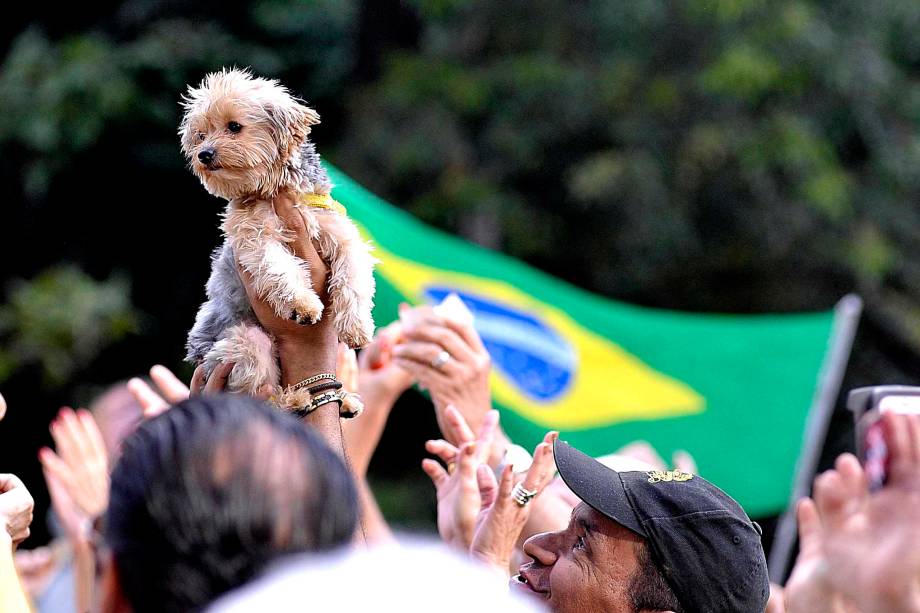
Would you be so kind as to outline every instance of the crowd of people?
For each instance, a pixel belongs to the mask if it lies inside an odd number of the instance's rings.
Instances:
[[[355,419],[341,419],[338,402],[326,402],[299,416],[272,408],[270,400],[222,393],[233,364],[220,366],[207,380],[197,370],[188,387],[162,365],[151,368],[149,380],[136,379],[113,387],[86,410],[62,409],[51,426],[56,449],[41,449],[40,458],[52,503],[55,540],[40,549],[16,550],[29,535],[33,506],[27,485],[11,474],[0,474],[0,612],[84,612],[324,610],[387,610],[494,611],[827,613],[920,612],[920,417],[888,413],[881,421],[889,456],[888,481],[871,494],[861,462],[847,453],[815,480],[813,496],[797,503],[800,552],[785,586],[769,583],[760,528],[733,499],[698,473],[685,453],[671,469],[640,443],[601,460],[589,457],[549,432],[530,454],[522,451],[503,430],[489,392],[490,357],[473,326],[426,306],[406,308],[357,355],[339,344],[328,316],[310,327],[279,319],[250,292],[254,315],[277,342],[283,385],[295,385],[324,373],[327,387],[360,394],[366,409]],[[427,442],[423,469],[436,489],[439,543],[424,543],[394,535],[379,509],[365,475],[394,403],[413,384],[428,390],[443,438]],[[278,201],[278,211],[296,235],[291,248],[310,263],[321,288],[325,271],[291,202]]]

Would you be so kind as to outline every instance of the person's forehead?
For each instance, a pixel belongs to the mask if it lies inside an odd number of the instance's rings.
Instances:
[[[580,502],[573,510],[571,516],[571,524],[588,524],[591,526],[597,526],[598,522],[604,519],[610,520],[591,507],[591,506],[584,502]]]
[[[626,540],[634,542],[643,542],[642,538],[629,529],[596,510],[585,502],[581,502],[573,511],[570,523],[570,528],[580,525],[593,534],[618,540]]]

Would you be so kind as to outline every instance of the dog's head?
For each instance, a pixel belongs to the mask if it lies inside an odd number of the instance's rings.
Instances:
[[[318,114],[293,97],[277,81],[254,77],[247,71],[234,69],[207,74],[198,87],[190,87],[181,101],[185,111],[179,130],[182,150],[192,170],[211,194],[228,199],[251,195],[271,197],[291,181],[299,166],[300,149],[310,131],[310,126],[319,123]]]

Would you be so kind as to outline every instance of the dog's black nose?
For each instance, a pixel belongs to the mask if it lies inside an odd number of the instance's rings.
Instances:
[[[210,164],[213,160],[215,151],[211,148],[207,148],[201,150],[198,154],[198,158],[202,164]]]

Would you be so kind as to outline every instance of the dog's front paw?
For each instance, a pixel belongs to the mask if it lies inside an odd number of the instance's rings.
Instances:
[[[289,319],[300,325],[311,325],[320,321],[323,313],[323,305],[319,297],[315,295],[309,296],[304,296],[292,303],[290,312]]]
[[[319,319],[314,319],[309,315],[300,313],[297,309],[292,309],[289,318],[292,321],[300,325],[311,325],[317,322]]]
[[[367,345],[372,341],[375,328],[373,320],[370,313],[356,313],[354,309],[337,314],[336,323],[337,332],[340,340],[345,343],[350,348],[355,349],[363,347]]]
[[[373,338],[373,333],[360,329],[353,329],[339,333],[341,341],[345,343],[349,348],[356,349],[361,348],[369,344]]]

